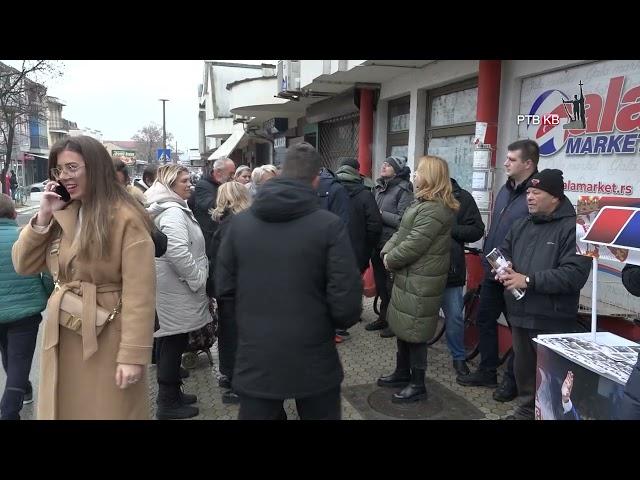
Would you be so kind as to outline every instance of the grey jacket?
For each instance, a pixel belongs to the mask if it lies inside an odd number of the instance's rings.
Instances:
[[[199,329],[210,321],[206,291],[206,282],[208,274],[208,260],[206,254],[204,237],[198,223],[185,201],[157,181],[145,194],[150,203],[147,210],[157,226],[168,238],[167,250],[163,256],[155,259],[157,280],[156,285],[156,306],[160,328],[153,336],[160,337],[184,333]]]
[[[378,248],[382,248],[398,229],[403,215],[405,211],[414,200],[413,188],[408,179],[409,172],[407,167],[406,172],[402,172],[398,175],[390,179],[379,178],[376,183],[375,190],[376,203],[381,211],[383,226],[382,234]]]

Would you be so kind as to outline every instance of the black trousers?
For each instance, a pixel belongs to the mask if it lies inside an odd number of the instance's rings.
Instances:
[[[188,333],[181,334],[166,336],[156,338],[156,353],[157,375],[157,380],[159,384],[174,385],[181,385],[180,371],[182,355],[187,348],[188,340]]]
[[[427,347],[426,343],[411,343],[398,339],[397,340],[397,366],[399,370],[420,369],[426,370],[427,366]]]
[[[479,347],[481,358],[479,369],[494,372],[496,371],[499,365],[498,326],[497,320],[503,312],[507,319],[506,307],[504,297],[504,287],[498,282],[486,278],[482,283],[477,318],[477,324],[479,331]],[[507,362],[507,368],[504,375],[515,382],[514,374],[513,355],[511,355]]]
[[[235,321],[235,311],[234,299],[231,300],[222,299],[218,300],[219,316],[218,343],[219,361],[219,365],[220,373],[226,376],[231,380],[232,379],[235,363],[235,359],[237,348],[238,336],[237,325]]]
[[[297,411],[301,420],[341,420],[341,405],[340,386],[329,391],[316,396],[308,397],[301,399],[295,399]],[[240,406],[238,420],[287,420],[283,405],[284,400],[264,399],[240,395]]]
[[[29,377],[40,323],[42,318],[40,313],[17,321],[5,324],[0,324],[0,348],[2,364],[7,376],[4,392],[0,404],[0,420],[20,420],[19,414],[21,410],[24,396],[31,388]]]
[[[376,292],[380,299],[380,318],[386,321],[386,313],[390,299],[393,282],[392,282],[390,273],[385,268],[382,260],[380,257],[381,248],[375,248],[373,254],[371,261],[373,267],[375,284],[376,286]]]

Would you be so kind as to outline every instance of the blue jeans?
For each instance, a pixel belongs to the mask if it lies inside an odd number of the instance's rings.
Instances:
[[[10,323],[0,324],[0,349],[2,364],[7,376],[4,392],[0,404],[0,420],[20,420],[19,415],[22,405],[24,395],[30,391],[29,376],[40,322],[42,318],[39,314]]]
[[[443,295],[441,307],[444,313],[446,321],[446,329],[445,329],[447,344],[453,359],[454,360],[465,360],[466,354],[464,344],[463,291],[463,286],[458,287],[450,287],[446,288]]]

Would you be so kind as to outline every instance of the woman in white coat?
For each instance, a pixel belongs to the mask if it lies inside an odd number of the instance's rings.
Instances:
[[[168,241],[166,253],[156,260],[156,306],[160,328],[154,335],[157,340],[157,378],[158,382],[157,419],[169,419],[188,418],[198,415],[199,409],[191,404],[197,401],[196,396],[183,393],[181,387],[180,368],[182,353],[186,350],[189,332],[199,329],[211,321],[206,293],[206,282],[208,274],[208,263],[202,231],[187,203],[191,193],[189,171],[180,165],[164,165],[158,169],[156,182],[144,193],[149,204],[148,211],[157,227],[167,236]]]

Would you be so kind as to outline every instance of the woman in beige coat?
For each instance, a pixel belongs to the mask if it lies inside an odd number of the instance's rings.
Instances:
[[[22,231],[12,250],[13,263],[18,274],[32,274],[47,270],[58,280],[58,286],[49,299],[44,329],[37,411],[39,419],[149,419],[149,410],[146,366],[150,362],[154,321],[155,293],[154,247],[150,234],[151,224],[141,206],[118,184],[112,160],[105,148],[92,137],[81,136],[62,140],[53,146],[48,162],[53,180],[46,184],[38,213]],[[74,331],[60,324],[67,316],[60,306],[68,291],[82,297],[82,327]],[[98,306],[110,312],[118,312],[98,334],[96,327],[96,310]],[[71,198],[67,203],[54,190],[59,184],[65,187]]]

